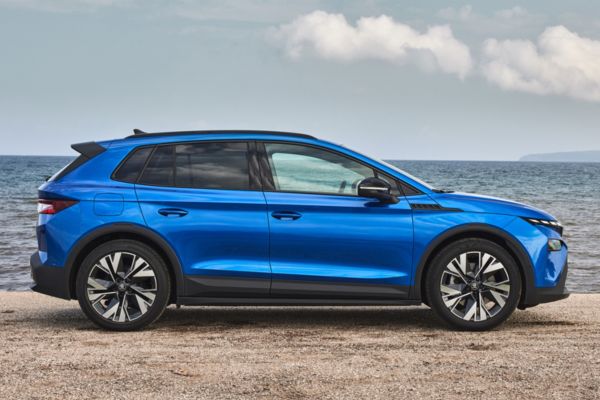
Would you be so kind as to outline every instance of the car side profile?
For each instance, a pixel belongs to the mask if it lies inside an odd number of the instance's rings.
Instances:
[[[65,299],[77,299],[84,313],[98,326],[113,330],[137,330],[157,320],[169,304],[189,305],[428,305],[440,318],[456,330],[487,330],[505,321],[514,310],[566,298],[567,246],[562,236],[562,227],[553,216],[532,207],[501,199],[436,189],[395,167],[338,145],[303,134],[257,131],[209,131],[146,133],[136,130],[134,135],[122,139],[72,145],[80,155],[39,188],[38,250],[30,259],[35,291]]]

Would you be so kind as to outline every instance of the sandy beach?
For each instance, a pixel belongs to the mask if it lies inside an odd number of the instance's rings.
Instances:
[[[169,308],[163,318],[146,331],[131,333],[114,333],[98,330],[84,318],[75,301],[68,302],[28,292],[1,292],[0,297],[0,398],[143,398],[156,399],[179,398],[223,399],[238,398],[370,398],[516,398],[545,399],[600,398],[600,294],[573,295],[565,301],[516,312],[506,324],[493,332],[475,333],[453,332],[438,323],[427,307],[336,308],[332,307],[293,308]]]

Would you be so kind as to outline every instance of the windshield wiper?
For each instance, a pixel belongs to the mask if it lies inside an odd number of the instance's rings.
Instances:
[[[439,193],[441,194],[448,193],[452,193],[456,192],[454,190],[442,189],[433,189],[432,191],[435,193]]]

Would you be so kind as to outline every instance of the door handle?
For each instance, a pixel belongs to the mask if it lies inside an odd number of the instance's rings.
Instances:
[[[290,211],[276,211],[271,213],[271,217],[284,221],[290,221],[299,219],[301,216],[301,214],[296,212]]]
[[[165,208],[159,210],[158,213],[164,216],[169,217],[182,217],[188,214],[188,211],[182,209],[172,208]]]

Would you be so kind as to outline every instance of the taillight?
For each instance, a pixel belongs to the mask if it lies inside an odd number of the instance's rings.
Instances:
[[[72,200],[58,200],[42,199],[38,199],[38,214],[55,214],[79,202],[78,201]]]

